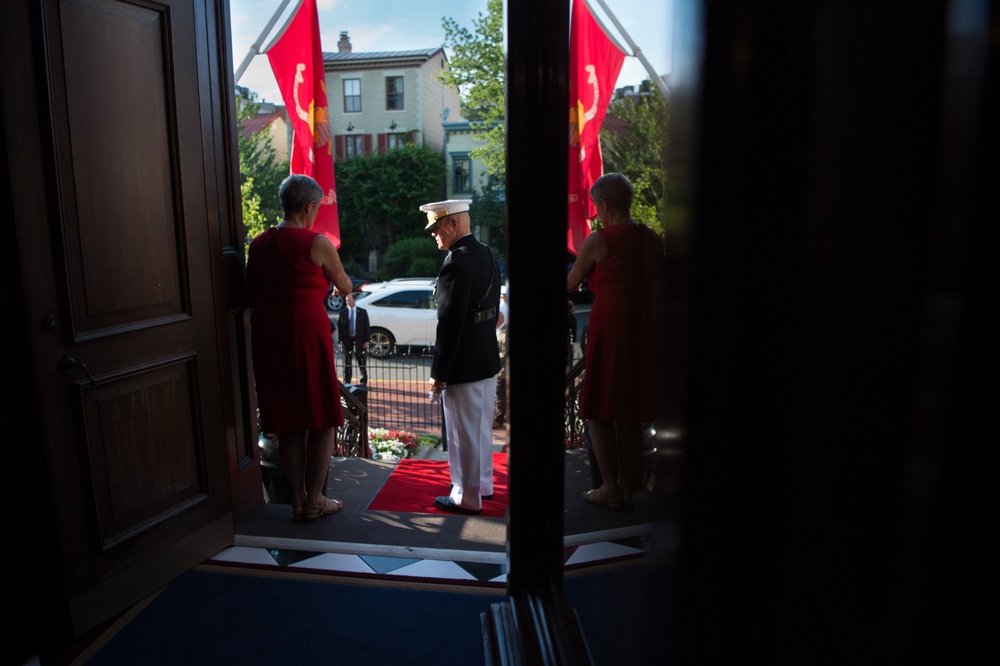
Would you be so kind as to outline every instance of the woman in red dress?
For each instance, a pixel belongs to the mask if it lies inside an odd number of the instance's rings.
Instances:
[[[634,188],[622,174],[612,173],[597,179],[590,192],[603,227],[587,236],[567,277],[567,290],[577,291],[585,280],[595,296],[590,315],[585,360],[585,374],[580,399],[580,416],[589,420],[590,437],[603,485],[584,494],[585,501],[612,508],[631,508],[643,424],[653,421],[658,405],[658,381],[654,373],[658,365],[652,357],[656,345],[640,344],[656,335],[655,315],[661,304],[656,296],[663,276],[664,246],[659,234],[629,217]]]
[[[247,270],[247,302],[251,309],[252,356],[262,431],[278,433],[280,463],[292,492],[292,522],[311,522],[342,509],[341,501],[325,497],[323,492],[336,439],[336,430],[343,422],[330,325],[324,304],[330,282],[339,293],[351,293],[352,284],[330,239],[312,230],[324,195],[321,187],[309,176],[293,174],[283,181],[279,193],[285,219],[258,235],[249,246]]]

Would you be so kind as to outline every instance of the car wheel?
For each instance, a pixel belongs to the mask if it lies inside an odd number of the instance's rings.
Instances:
[[[384,329],[375,327],[371,330],[368,353],[375,358],[384,358],[388,356],[393,352],[395,345],[395,340],[391,333]]]
[[[333,312],[339,312],[344,307],[345,301],[343,294],[335,294],[332,288],[328,293],[325,300],[325,306],[328,311]]]

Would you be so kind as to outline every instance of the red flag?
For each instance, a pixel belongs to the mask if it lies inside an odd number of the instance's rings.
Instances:
[[[325,194],[313,229],[327,236],[338,249],[341,245],[333,160],[333,142],[331,136],[316,0],[304,0],[276,43],[266,52],[284,100],[293,129],[293,143],[290,162],[291,173],[311,176],[320,184]]]
[[[588,220],[596,217],[597,212],[589,196],[591,186],[603,173],[599,136],[599,132],[614,91],[614,85],[624,62],[625,55],[607,35],[592,15],[585,0],[573,0],[571,23],[569,67],[570,75],[568,223],[567,244],[570,252],[577,254],[581,243],[590,232]]]

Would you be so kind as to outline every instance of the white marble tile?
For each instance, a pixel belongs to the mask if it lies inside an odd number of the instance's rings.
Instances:
[[[356,573],[377,573],[360,558],[352,554],[324,553],[289,565],[290,568],[305,568]]]
[[[602,543],[587,544],[579,546],[564,565],[572,565],[630,555],[645,552],[641,550],[609,542],[600,542]]]
[[[394,575],[401,575],[419,577],[465,580],[476,580],[475,577],[454,562],[439,560],[423,560],[388,572]]]
[[[386,570],[384,574],[458,580],[476,580],[475,576],[454,562],[443,560],[420,560],[392,570]],[[337,553],[322,553],[286,566],[290,568],[305,568],[337,572],[375,574],[379,573],[357,555]],[[609,542],[579,545],[563,565],[567,566],[594,563],[609,559],[643,553],[643,550]],[[215,561],[274,566],[281,566],[266,548],[232,546],[210,558]],[[504,583],[508,580],[505,572],[489,581]]]
[[[258,564],[275,566],[278,564],[267,549],[241,546],[232,546],[222,551],[211,558],[212,560],[234,562],[249,564]]]

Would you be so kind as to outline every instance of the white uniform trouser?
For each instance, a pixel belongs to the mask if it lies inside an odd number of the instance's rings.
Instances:
[[[442,392],[450,474],[453,486],[450,496],[454,503],[468,509],[478,510],[482,508],[481,496],[493,494],[492,423],[494,407],[496,376],[480,381],[449,385]]]

